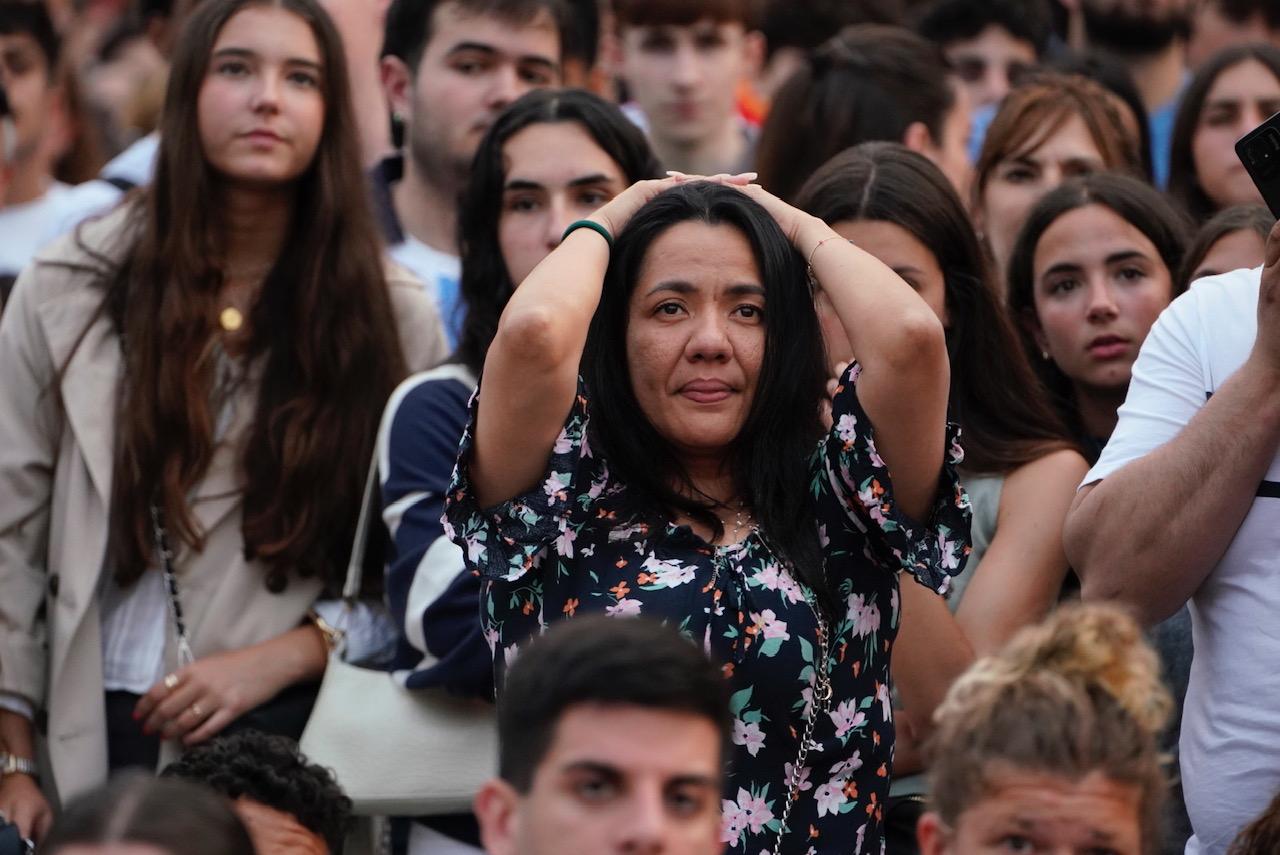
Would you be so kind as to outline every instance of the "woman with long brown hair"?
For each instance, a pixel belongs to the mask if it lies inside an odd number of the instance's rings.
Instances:
[[[1123,171],[1138,175],[1144,174],[1138,127],[1126,124],[1123,102],[1094,81],[1075,75],[1043,73],[1013,91],[1002,103],[987,132],[975,167],[970,208],[977,231],[984,239],[1002,282],[1018,234],[1031,209],[1041,197],[1071,177],[1102,171]]]
[[[921,747],[933,711],[950,684],[977,657],[997,650],[1019,629],[1044,617],[1053,605],[1068,569],[1061,538],[1062,523],[1087,466],[1043,394],[990,277],[986,260],[960,199],[940,170],[925,158],[894,143],[866,143],[842,153],[819,169],[799,193],[798,204],[880,259],[916,288],[944,324],[951,371],[948,411],[960,427],[966,457],[959,472],[972,508],[970,568],[941,597],[919,586],[901,586],[902,621],[891,671],[901,698],[892,783],[886,816],[890,851],[912,851],[915,821],[924,806]],[[852,358],[852,349],[835,324],[823,323],[830,359],[841,363]]]
[[[162,753],[205,740],[252,711],[269,719],[292,711],[277,700],[323,672],[329,627],[310,610],[344,572],[381,408],[398,380],[444,356],[440,323],[420,285],[386,268],[366,198],[340,39],[316,0],[205,0],[188,21],[174,54],[154,184],[138,199],[41,253],[20,278],[0,329],[0,695],[0,748],[14,758],[0,781],[0,811],[38,837],[50,812],[34,776],[40,772],[48,794],[64,799],[97,785],[116,767],[154,766]],[[48,763],[36,768],[33,719],[47,721]]]

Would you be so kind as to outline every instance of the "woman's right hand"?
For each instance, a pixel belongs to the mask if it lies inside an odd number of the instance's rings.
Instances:
[[[667,178],[638,181],[616,196],[596,211],[591,218],[605,226],[615,239],[637,211],[659,194],[680,184],[695,181],[707,181],[744,186],[756,177],[754,172],[735,175],[721,174],[713,176],[688,175],[672,171]]]
[[[24,774],[11,774],[0,778],[0,814],[17,827],[22,836],[38,842],[47,834],[53,818],[52,810],[34,778]]]

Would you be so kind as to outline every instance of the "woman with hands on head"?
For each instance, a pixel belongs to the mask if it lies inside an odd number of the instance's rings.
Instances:
[[[748,182],[753,176],[673,177],[636,183],[569,231],[510,298],[493,341],[445,509],[451,533],[485,583],[482,619],[499,674],[531,634],[582,611],[655,618],[677,627],[721,662],[732,689],[734,755],[723,804],[722,842],[733,852],[878,852],[893,741],[887,667],[898,620],[900,570],[935,590],[945,590],[967,554],[968,507],[952,467],[960,456],[946,425],[948,367],[942,325],[924,301],[892,271],[822,223]],[[832,403],[832,428],[821,426],[827,367],[806,262],[842,323],[859,361],[843,375]],[[607,780],[582,785],[587,809],[608,805]]]
[[[444,356],[440,322],[420,284],[386,267],[366,196],[340,38],[316,0],[204,0],[188,20],[173,54],[154,184],[141,196],[42,252],[19,278],[0,327],[0,749],[17,760],[0,778],[0,811],[38,839],[52,814],[44,792],[65,800],[94,787],[123,766],[156,767],[163,754],[207,739],[253,712],[255,723],[298,734],[308,698],[304,685],[324,672],[330,630],[311,610],[341,605],[321,595],[341,589],[380,411],[397,381]],[[36,720],[47,722],[48,766],[35,768]]]

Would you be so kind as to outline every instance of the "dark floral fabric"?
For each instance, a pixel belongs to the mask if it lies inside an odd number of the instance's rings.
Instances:
[[[833,428],[809,459],[810,494],[828,580],[840,608],[832,620],[829,662],[818,663],[817,623],[810,592],[771,551],[767,532],[754,531],[738,545],[712,547],[689,529],[628,511],[627,486],[611,476],[607,461],[589,444],[589,401],[582,387],[551,456],[546,476],[538,488],[493,509],[480,509],[467,482],[473,435],[468,427],[446,506],[447,528],[485,584],[480,613],[499,677],[524,642],[554,621],[589,612],[659,618],[706,648],[731,683],[734,752],[723,801],[722,833],[729,853],[772,852],[799,743],[812,700],[816,667],[829,667],[834,693],[827,712],[818,718],[783,849],[787,853],[881,853],[883,807],[888,789],[894,737],[888,680],[890,653],[899,622],[899,570],[942,593],[968,557],[969,508],[953,467],[963,457],[952,427],[936,505],[927,525],[918,525],[897,512],[888,470],[876,451],[872,427],[856,396],[857,367],[852,365],[833,401]]]

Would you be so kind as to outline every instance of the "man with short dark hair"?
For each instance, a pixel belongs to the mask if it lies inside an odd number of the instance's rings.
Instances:
[[[753,77],[763,58],[763,36],[755,29],[752,0],[616,0],[613,6],[617,32],[615,66],[634,102],[626,108],[633,119],[646,130],[655,154],[667,168],[693,174],[739,173],[752,169],[756,131],[738,112],[738,88]]]
[[[404,131],[404,156],[384,161],[375,174],[375,192],[380,203],[383,225],[393,258],[421,278],[435,298],[453,344],[462,321],[458,290],[460,272],[456,231],[457,199],[469,175],[471,160],[486,129],[506,106],[532,89],[556,86],[562,81],[562,47],[575,39],[570,33],[567,10],[562,0],[394,0],[387,14],[381,66],[383,84],[391,109]]]
[[[499,776],[486,783],[474,801],[489,855],[606,855],[610,853],[670,853],[676,855],[709,855],[723,851],[720,803],[731,728],[726,685],[720,670],[696,646],[672,629],[646,619],[595,616],[560,622],[521,653],[508,672],[499,704]]]
[[[1111,52],[1127,66],[1147,108],[1151,139],[1152,165],[1156,184],[1161,187],[1167,186],[1173,123],[1182,94],[1189,77],[1185,66],[1189,0],[1081,0],[1080,9],[1089,46]]]
[[[1039,63],[1047,48],[1052,31],[1051,13],[1045,0],[936,0],[920,18],[917,27],[920,34],[939,45],[960,81],[968,89],[974,109],[999,103],[1024,73]]]

